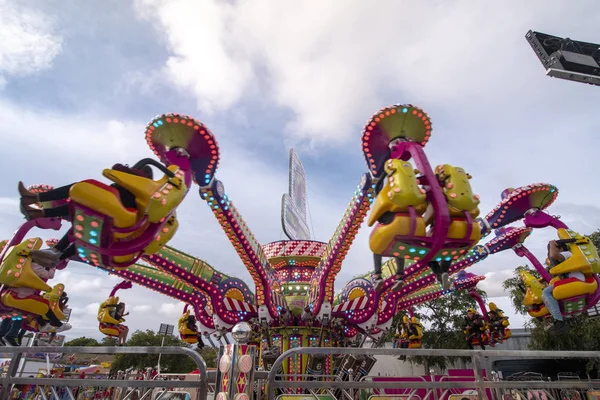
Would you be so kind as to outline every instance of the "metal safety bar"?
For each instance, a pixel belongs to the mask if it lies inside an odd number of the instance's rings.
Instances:
[[[8,399],[10,387],[15,384],[20,385],[87,387],[91,386],[107,388],[112,387],[160,388],[165,386],[165,381],[144,380],[102,379],[98,380],[65,378],[24,378],[15,376],[21,360],[23,353],[30,353],[34,351],[38,353],[63,353],[67,352],[81,354],[174,354],[188,356],[195,362],[199,372],[199,381],[169,381],[167,386],[175,388],[194,388],[198,390],[198,399],[203,400],[207,397],[208,374],[205,362],[200,354],[193,350],[183,347],[84,347],[78,346],[66,347],[43,346],[45,347],[9,347],[3,348],[3,352],[13,354],[6,376],[0,377],[0,384],[3,388],[0,392],[0,399]]]
[[[483,370],[482,366],[485,359],[500,358],[525,359],[600,359],[600,351],[523,351],[471,350],[413,349],[359,348],[322,348],[307,347],[290,349],[279,356],[273,364],[267,380],[269,399],[276,399],[276,389],[298,388],[299,381],[283,381],[277,373],[285,360],[296,355],[318,355],[397,356],[410,356],[433,357],[437,356],[452,357],[463,357],[471,359],[474,376],[474,381],[454,381],[438,382],[432,381],[422,382],[418,381],[386,382],[344,381],[321,381],[317,380],[300,382],[303,389],[394,389],[400,387],[407,389],[419,388],[426,389],[476,388],[480,400],[488,400],[486,389],[523,389],[531,387],[531,382],[521,381],[488,381],[483,378]],[[600,388],[600,380],[590,381],[568,381],[546,382],[536,382],[536,388],[554,388],[585,389]]]

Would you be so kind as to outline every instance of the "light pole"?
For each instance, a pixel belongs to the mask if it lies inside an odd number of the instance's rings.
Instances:
[[[165,337],[168,336],[172,336],[173,334],[174,329],[174,325],[164,324],[160,324],[160,327],[158,333],[162,338],[161,343],[161,347],[165,346],[164,345]],[[157,370],[157,374],[160,375],[161,371],[160,366],[160,362],[162,354],[163,353],[159,353],[158,360]]]

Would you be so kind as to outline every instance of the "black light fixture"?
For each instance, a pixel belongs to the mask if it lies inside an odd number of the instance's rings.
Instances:
[[[526,35],[527,40],[537,55],[546,70],[546,75],[563,79],[585,83],[600,86],[600,44],[591,43],[571,40],[570,38],[563,38],[529,30]]]

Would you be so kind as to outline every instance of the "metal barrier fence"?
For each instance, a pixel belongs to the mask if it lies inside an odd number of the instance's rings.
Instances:
[[[131,388],[142,388],[146,389],[161,388],[165,386],[165,381],[149,380],[103,379],[98,380],[86,379],[40,378],[25,378],[16,376],[23,353],[31,353],[33,348],[29,347],[6,347],[1,351],[13,354],[7,373],[0,378],[0,384],[2,388],[0,392],[0,399],[8,399],[12,385],[35,385],[39,387],[48,387],[57,399],[56,388],[61,387],[65,389],[69,399],[75,400],[70,388],[74,387]],[[199,353],[188,348],[182,347],[69,347],[67,352],[81,354],[176,354],[189,357],[195,362],[199,372],[198,381],[169,381],[168,386],[174,388],[194,388],[198,391],[197,400],[203,400],[207,398],[208,375],[205,362]],[[35,353],[63,353],[67,350],[63,347],[35,347]]]
[[[296,348],[283,353],[274,363],[270,372],[256,370],[254,396],[256,400],[275,399],[279,393],[292,398],[307,397],[317,399],[325,397],[349,400],[365,399],[372,394],[381,399],[394,397],[399,395],[383,395],[377,392],[386,389],[402,390],[400,397],[405,400],[434,400],[443,399],[450,394],[462,394],[465,389],[476,389],[479,400],[580,400],[585,396],[583,390],[600,390],[600,380],[560,379],[552,382],[543,380],[539,375],[522,375],[521,379],[500,381],[495,373],[491,372],[492,380],[487,380],[483,375],[484,366],[491,360],[501,358],[526,359],[592,359],[600,362],[600,352],[505,351],[404,349],[366,348]],[[437,381],[429,381],[420,377],[415,377],[408,381],[382,381],[374,376],[364,376],[357,380],[346,380],[334,375],[300,375],[278,374],[283,362],[290,357],[303,354],[316,356],[320,355],[355,356],[379,356],[464,357],[470,359],[473,372],[473,380],[457,380],[445,376]],[[16,376],[22,355],[33,350],[28,347],[15,347],[2,350],[13,355],[7,374],[0,378],[0,399],[8,399],[12,385],[34,385],[45,388],[57,398],[57,388],[65,388],[69,399],[75,399],[70,387],[88,387],[132,389],[141,389],[142,398],[148,399],[159,390],[151,390],[165,387],[165,380],[28,378]],[[215,371],[208,372],[204,360],[196,351],[181,347],[68,347],[69,353],[92,354],[177,354],[193,358],[199,371],[198,380],[168,381],[167,387],[196,389],[196,400],[206,400],[214,394],[212,387],[216,378]],[[65,347],[35,347],[35,353],[65,353]],[[415,394],[419,388],[424,396]],[[287,380],[292,378],[301,378],[302,380]]]
[[[302,388],[308,391],[327,391],[333,389],[339,390],[343,398],[355,399],[354,389],[428,389],[428,396],[432,393],[437,394],[439,389],[445,390],[452,389],[476,389],[479,400],[491,400],[488,391],[492,393],[492,398],[502,400],[507,391],[535,388],[539,390],[566,389],[574,390],[581,389],[600,389],[600,380],[574,381],[535,382],[533,386],[531,381],[489,381],[483,378],[483,366],[486,359],[502,358],[523,359],[589,359],[600,360],[600,352],[552,351],[516,351],[472,350],[406,349],[363,348],[297,348],[286,351],[275,361],[269,374],[267,382],[269,399],[275,399],[278,389]],[[437,356],[456,357],[465,357],[470,359],[474,375],[474,381],[448,381],[378,382],[362,380],[358,381],[316,380],[298,382],[282,380],[283,376],[276,374],[285,359],[297,355],[332,355],[343,356],[347,355],[364,356],[410,356],[433,357]],[[550,394],[547,398],[554,399]]]

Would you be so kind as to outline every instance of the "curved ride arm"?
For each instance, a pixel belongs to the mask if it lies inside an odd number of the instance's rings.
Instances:
[[[374,185],[371,184],[371,179],[368,174],[364,174],[359,186],[335,232],[331,238],[318,266],[313,274],[310,284],[310,293],[307,299],[305,306],[311,307],[312,315],[317,315],[326,296],[329,302],[333,302],[334,292],[334,280],[349,249],[367,213],[374,198]]]
[[[457,273],[462,270],[466,269],[466,268],[484,260],[488,257],[490,253],[488,249],[484,246],[478,246],[474,252],[469,252],[461,259],[451,265],[448,271],[450,275]]]
[[[408,295],[404,296],[398,300],[396,308],[398,310],[412,309],[413,307],[428,301],[430,301],[450,292],[454,291],[454,289],[443,290],[439,284],[437,285],[432,285],[426,288]]]
[[[558,190],[555,186],[544,183],[536,183],[514,189],[510,188],[503,191],[501,195],[502,199],[500,203],[484,217],[478,219],[482,230],[482,234],[484,237],[491,233],[493,230],[501,228],[531,215],[535,218],[529,218],[531,225],[525,224],[529,227],[535,227],[548,226],[545,221],[537,220],[540,216],[535,217],[536,213],[548,208],[556,199],[558,194]]]
[[[210,298],[215,312],[223,321],[229,324],[233,324],[250,318],[256,316],[251,313],[241,315],[238,313],[227,310],[224,305],[224,291],[218,284],[229,277],[216,271],[208,264],[203,261],[184,254],[170,247],[166,247],[157,253],[149,256],[144,256],[143,259],[166,274],[172,275],[175,278],[180,280],[193,288],[199,292],[202,292]],[[247,287],[239,287],[240,291],[248,291],[245,295],[249,297],[250,293]]]
[[[446,240],[450,223],[450,217],[447,202],[436,176],[424,152],[423,147],[419,144],[414,142],[398,141],[392,150],[391,155],[394,158],[405,160],[413,159],[416,167],[423,175],[419,180],[422,185],[430,187],[427,191],[427,201],[433,206],[434,212],[434,223],[432,235],[434,239],[428,251],[421,260],[406,269],[404,275],[405,279],[429,263],[443,247]],[[389,280],[388,285],[393,283]]]
[[[480,294],[477,292],[475,288],[471,288],[468,292],[468,295],[475,300],[478,304],[482,313],[483,318],[485,321],[489,321],[489,319],[487,315],[487,309],[484,301]]]
[[[430,272],[419,275],[413,275],[412,280],[409,279],[401,291],[395,292],[389,292],[390,286],[388,286],[386,291],[382,290],[380,298],[380,304],[384,298],[387,303],[385,310],[378,309],[379,318],[378,325],[386,322],[389,318],[393,317],[393,313],[391,304],[397,304],[398,308],[401,309],[407,306],[419,304],[437,297],[442,294],[451,292],[454,289],[448,289],[446,292],[441,289],[430,289],[428,293],[419,293],[426,290],[429,285],[433,284],[436,280],[435,275]],[[470,266],[483,260],[494,253],[488,249],[486,245],[478,245],[471,251],[466,254],[463,258],[452,264],[448,271],[451,276]]]
[[[550,226],[556,229],[569,229],[568,226],[558,219],[558,217],[553,216],[543,211],[539,210],[532,210],[527,213],[524,220],[525,226],[532,228],[544,228]]]
[[[109,297],[113,297],[115,296],[117,291],[121,289],[128,289],[132,288],[132,284],[131,282],[127,280],[123,280],[123,281],[116,285],[115,285],[110,294]]]
[[[220,181],[213,179],[212,184],[200,188],[200,195],[207,202],[248,271],[252,277],[256,287],[256,301],[258,306],[266,305],[270,316],[275,319],[279,317],[279,310],[287,308],[285,300],[281,293],[280,283],[272,267],[268,261],[259,243],[249,229],[240,214],[226,194],[223,185]]]
[[[408,283],[400,290],[396,292],[391,292],[386,296],[380,296],[377,312],[378,318],[377,325],[380,325],[386,322],[396,314],[398,299],[416,292],[432,284],[437,280],[434,274],[427,274],[422,277]]]
[[[513,247],[513,251],[520,257],[526,257],[533,265],[544,280],[549,283],[553,277],[533,254],[522,244],[519,244]]]
[[[109,273],[123,278],[157,292],[161,294],[166,295],[179,301],[192,304],[195,310],[196,318],[208,327],[215,327],[212,318],[205,310],[207,303],[207,298],[202,294],[194,290],[194,288],[182,282],[173,276],[154,268],[138,264],[134,264],[125,270],[111,270]]]

